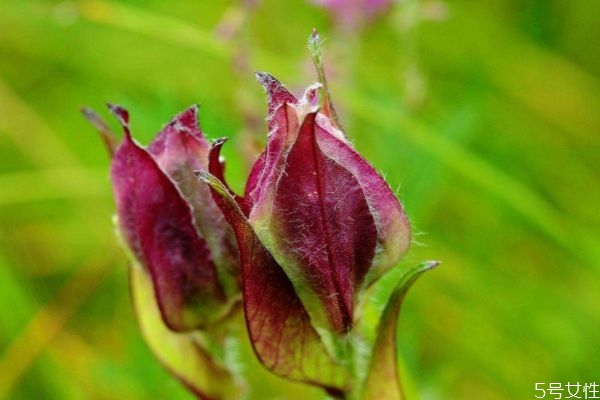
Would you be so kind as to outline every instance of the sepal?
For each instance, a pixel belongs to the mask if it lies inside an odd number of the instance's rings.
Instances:
[[[385,399],[390,400],[404,400],[403,387],[398,372],[397,349],[397,326],[400,310],[404,299],[407,292],[414,283],[423,273],[439,266],[439,261],[426,261],[405,273],[395,287],[384,309],[378,325],[376,339],[372,349],[370,362],[362,393],[361,400]]]

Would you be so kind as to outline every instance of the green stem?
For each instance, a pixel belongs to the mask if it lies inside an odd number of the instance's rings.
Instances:
[[[341,130],[343,130],[336,111],[331,100],[331,95],[329,89],[325,72],[323,60],[324,50],[323,41],[316,29],[313,29],[311,36],[309,37],[308,46],[318,77],[318,79],[322,86],[324,97],[324,102],[323,106],[326,113],[328,113],[336,126]]]

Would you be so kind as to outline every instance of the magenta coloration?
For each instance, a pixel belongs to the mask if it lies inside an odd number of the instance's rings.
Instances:
[[[394,0],[311,0],[312,3],[319,5],[330,10],[332,16],[336,19],[339,24],[351,27],[355,27],[359,21],[371,18],[378,13],[384,10],[392,4]]]
[[[339,372],[340,360],[331,346],[350,332],[354,324],[358,294],[399,261],[410,244],[410,227],[403,209],[386,182],[354,149],[327,114],[316,106],[315,93],[319,86],[309,87],[302,99],[295,98],[276,78],[260,72],[257,76],[269,97],[268,138],[265,151],[260,155],[249,175],[244,198],[234,195],[224,183],[221,166],[217,161],[223,141],[218,142],[211,151],[209,169],[211,175],[199,174],[212,188],[215,200],[234,229],[240,249],[245,316],[250,336],[257,354],[264,365],[278,375],[319,385],[329,390],[345,390],[348,377],[344,372]],[[328,379],[316,379],[324,371],[337,371]]]
[[[331,358],[320,339],[319,335],[311,324],[309,315],[298,297],[290,280],[268,250],[263,245],[230,191],[221,181],[211,181],[211,175],[199,172],[199,177],[206,180],[214,190],[215,201],[221,208],[227,220],[233,228],[237,238],[240,253],[244,312],[251,343],[257,356],[266,368],[278,375],[290,379],[320,386],[332,390],[339,390],[345,385],[345,376],[341,367]],[[219,173],[219,164],[214,161],[218,158],[212,156],[209,168],[214,180]],[[222,142],[217,142],[213,147],[213,154],[219,155]]]
[[[287,257],[302,266],[302,272],[328,312],[329,321],[333,330],[343,332],[351,328],[353,321],[353,298],[355,289],[361,284],[373,258],[376,245],[376,230],[374,221],[357,179],[333,158],[323,152],[319,145],[320,136],[329,134],[315,125],[316,112],[307,115],[301,127],[296,141],[288,152],[285,169],[276,187],[273,208],[274,235],[281,248],[286,249]]]
[[[410,228],[402,207],[389,187],[374,169],[359,155],[326,115],[320,112],[309,102],[310,95],[298,100],[274,77],[263,73],[258,76],[268,95],[270,115],[268,121],[270,132],[265,152],[261,155],[249,178],[245,200],[249,222],[262,228],[269,230],[266,241],[279,262],[299,287],[309,287],[322,304],[322,309],[327,311],[328,328],[336,332],[345,332],[352,326],[355,291],[360,288],[370,270],[382,272],[395,264],[410,244]],[[379,261],[387,256],[384,266]],[[309,94],[313,91],[312,87],[307,90]]]
[[[230,280],[237,282],[237,252],[231,244],[227,245],[230,229],[222,220],[219,209],[213,203],[208,189],[194,178],[193,170],[207,168],[209,144],[198,129],[197,108],[192,107],[172,120],[146,150],[135,143],[130,134],[127,110],[111,105],[111,110],[120,121],[125,131],[124,139],[115,151],[111,167],[111,174],[119,224],[124,238],[138,260],[148,271],[152,279],[156,298],[165,324],[174,331],[183,331],[204,327],[223,317],[230,305],[231,292],[227,286],[225,274],[231,274]],[[219,246],[223,247],[215,252],[211,249]],[[217,213],[210,218],[206,217],[211,213]],[[230,264],[223,266],[224,260]],[[203,228],[208,234],[202,234]]]
[[[143,335],[160,362],[199,398],[231,400],[254,395],[229,360],[238,343],[239,310],[243,309],[249,341],[259,361],[274,375],[319,387],[336,399],[404,398],[396,360],[396,328],[398,314],[408,288],[424,272],[436,266],[439,262],[426,262],[403,273],[375,327],[369,325],[377,311],[369,308],[369,287],[405,255],[411,240],[411,228],[403,208],[388,184],[354,148],[344,132],[333,104],[324,71],[322,39],[314,29],[308,44],[320,82],[309,86],[302,97],[296,97],[280,82],[267,72],[256,74],[268,97],[268,135],[265,147],[249,173],[243,197],[234,193],[225,181],[225,164],[220,154],[226,138],[208,142],[198,125],[198,107],[193,106],[171,119],[146,149],[135,142],[130,132],[128,111],[118,106],[108,105],[125,132],[120,144],[108,125],[89,108],[82,111],[102,136],[112,158],[111,174],[120,232],[133,257],[130,278],[133,303]],[[363,17],[389,4],[385,1],[319,2],[333,8],[362,8]]]

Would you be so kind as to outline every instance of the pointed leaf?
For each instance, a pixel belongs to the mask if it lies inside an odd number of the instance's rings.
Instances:
[[[396,336],[398,317],[403,300],[408,290],[417,279],[425,272],[439,265],[439,261],[429,261],[421,264],[407,272],[401,279],[394,289],[381,317],[377,331],[377,336],[373,349],[369,368],[363,390],[361,399],[366,400],[376,399],[397,400],[404,400],[402,385],[399,378],[397,363],[397,341]]]

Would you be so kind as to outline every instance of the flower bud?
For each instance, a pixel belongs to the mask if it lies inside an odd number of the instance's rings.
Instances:
[[[126,131],[122,142],[115,149],[113,140],[106,140],[112,155],[111,174],[119,227],[124,240],[137,260],[147,271],[151,278],[157,303],[165,325],[173,331],[185,331],[206,327],[225,317],[239,296],[239,271],[237,250],[232,241],[232,231],[223,219],[220,211],[214,203],[207,187],[196,180],[192,171],[207,168],[210,145],[198,128],[197,107],[192,107],[174,118],[159,134],[146,150],[133,141],[130,131],[127,111],[117,106],[108,106]],[[88,117],[97,124],[98,120],[88,113]]]
[[[216,200],[235,232],[240,250],[245,314],[250,335],[258,356],[266,366],[279,375],[323,386],[333,393],[346,390],[348,376],[338,370],[344,361],[337,348],[354,324],[357,295],[398,262],[410,244],[410,227],[403,209],[388,185],[369,163],[359,155],[328,115],[320,111],[316,103],[317,84],[308,88],[303,98],[297,99],[277,80],[269,74],[259,73],[258,77],[269,97],[268,139],[265,151],[260,156],[249,175],[243,199],[233,195],[222,181],[223,172],[217,158],[223,142],[217,142],[210,154],[209,173],[198,174],[212,187]]]
[[[374,282],[384,272],[395,265],[408,248],[410,241],[410,228],[403,209],[388,185],[369,163],[357,153],[339,129],[309,101],[315,88],[311,86],[302,100],[295,99],[273,76],[262,74],[259,78],[268,92],[271,112],[269,119],[270,131],[266,150],[252,174],[257,177],[248,183],[245,200],[250,224],[292,281],[316,325],[340,333],[348,331],[353,323],[357,292]]]

